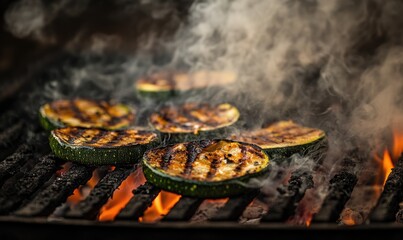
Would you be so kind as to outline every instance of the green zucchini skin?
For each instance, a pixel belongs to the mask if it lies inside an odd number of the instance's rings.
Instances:
[[[145,151],[158,145],[159,143],[158,139],[155,140],[147,144],[142,144],[130,146],[121,146],[114,148],[109,148],[81,146],[74,146],[64,143],[60,141],[51,133],[49,137],[49,144],[52,151],[56,156],[67,161],[77,162],[82,164],[98,166],[99,165],[125,165],[138,163]]]
[[[168,133],[160,132],[160,137],[162,141],[163,142],[169,144],[179,143],[184,142],[200,140],[204,139],[208,139],[225,138],[230,135],[230,134],[235,126],[230,125],[230,126],[223,127],[208,131],[201,131],[200,130],[198,134],[190,133]],[[236,123],[232,124],[235,125]]]
[[[312,150],[316,150],[322,152],[326,151],[326,150],[328,146],[327,137],[323,137],[313,142],[302,145],[274,148],[267,148],[262,150],[272,159],[275,159],[282,158],[282,159],[291,157],[293,155],[298,153],[302,156],[307,156],[311,154]]]
[[[143,159],[142,165],[144,176],[146,177],[147,181],[162,189],[185,196],[201,198],[208,198],[212,199],[228,197],[242,194],[257,188],[252,188],[251,186],[247,186],[248,181],[253,178],[264,178],[269,173],[270,167],[270,163],[268,166],[257,173],[252,174],[228,180],[217,182],[205,182],[188,180],[181,178],[167,175],[158,170],[153,168]]]
[[[41,125],[45,130],[50,132],[51,131],[58,128],[65,127],[59,122],[53,121],[46,117],[41,114],[39,114],[39,121]]]

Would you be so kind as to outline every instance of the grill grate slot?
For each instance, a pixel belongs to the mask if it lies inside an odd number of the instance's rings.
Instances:
[[[136,168],[127,168],[119,167],[105,175],[92,190],[88,196],[76,206],[72,208],[66,213],[65,217],[70,218],[79,218],[91,220],[95,220],[102,206],[106,203],[113,193],[128,176]]]
[[[403,199],[403,155],[401,155],[395,167],[392,171],[388,177],[386,182],[384,186],[383,192],[378,200],[378,202],[370,216],[371,222],[391,222],[396,220],[396,215],[399,210],[399,204]]]
[[[17,181],[13,187],[6,190],[2,189],[0,196],[0,214],[6,214],[20,206],[21,203],[28,198],[38,190],[44,183],[48,181],[57,169],[59,169],[59,165],[53,156],[49,155],[44,157],[40,159],[39,163],[35,165],[32,170],[26,173]]]
[[[22,208],[16,211],[15,214],[19,216],[47,216],[51,214],[57,207],[66,201],[67,197],[71,195],[76,188],[80,185],[85,184],[91,177],[93,168],[82,165],[75,164],[59,178],[56,179],[52,184],[47,187],[37,195],[36,195],[32,201]]]
[[[243,212],[246,208],[255,198],[259,193],[259,191],[258,190],[254,190],[241,196],[231,197],[223,207],[219,209],[217,213],[210,219],[208,220],[213,221],[237,221],[242,214]]]
[[[133,192],[134,196],[130,200],[127,205],[123,208],[117,216],[115,220],[136,220],[143,215],[144,211],[149,207],[160,192],[160,189],[146,182],[145,184],[140,186]]]
[[[310,171],[302,170],[295,170],[292,174],[287,186],[283,186],[282,192],[280,192],[280,196],[276,199],[269,210],[268,214],[264,215],[261,220],[263,222],[283,222],[285,221],[294,214],[296,207],[300,200],[304,197],[306,190],[313,187],[313,179],[312,175]]]
[[[169,212],[162,220],[163,221],[186,221],[191,219],[191,218],[196,212],[199,207],[202,203],[204,199],[188,197],[181,197],[179,201],[171,208]]]

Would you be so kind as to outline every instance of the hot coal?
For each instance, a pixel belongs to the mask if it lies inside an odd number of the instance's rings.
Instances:
[[[24,124],[23,121],[19,121],[16,123],[8,126],[4,131],[0,132],[0,161],[15,151],[20,139],[22,136],[24,128]]]
[[[57,207],[66,201],[67,197],[71,195],[76,188],[81,185],[84,184],[91,178],[93,169],[94,168],[82,165],[74,164],[71,168],[60,177],[58,178],[51,184],[40,192],[26,205],[22,208],[16,211],[15,214],[19,216],[47,216],[53,212]]]
[[[40,159],[39,163],[34,166],[31,171],[27,172],[14,184],[10,187],[6,189],[2,188],[0,195],[0,214],[6,214],[14,210],[18,207],[41,187],[42,187],[45,182],[47,182],[59,167],[59,163],[55,159],[53,156],[45,156]]]
[[[117,216],[115,220],[133,220],[137,219],[143,215],[145,210],[149,207],[160,192],[160,189],[148,183],[146,183],[133,191],[134,196],[130,200],[127,205],[123,208]]]
[[[133,168],[118,168],[113,171],[109,173],[103,178],[99,182],[90,193],[87,197],[76,206],[72,207],[67,213],[64,217],[71,218],[79,218],[86,219],[95,220],[102,206],[106,203],[113,193],[128,176],[133,170]]]

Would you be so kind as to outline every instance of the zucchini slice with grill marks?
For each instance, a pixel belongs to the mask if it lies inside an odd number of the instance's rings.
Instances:
[[[257,145],[267,152],[269,155],[278,154],[288,157],[295,153],[299,153],[304,154],[313,147],[320,144],[325,143],[326,134],[323,130],[301,126],[290,120],[288,121],[280,121],[272,124],[265,128],[264,128],[249,132],[242,132],[238,135],[232,135],[230,138],[234,140],[252,143]]]
[[[74,99],[70,100],[57,100],[43,105],[40,109],[40,121],[43,127],[48,130],[51,130],[62,127],[69,127],[98,128],[114,130],[128,127],[133,122],[135,117],[135,113],[133,109],[126,105],[118,103],[119,104],[113,104],[106,101],[99,101],[84,99]]]
[[[240,115],[237,108],[227,103],[215,105],[204,103],[187,103],[177,106],[169,106],[161,108],[158,112],[151,114],[150,119],[151,125],[158,131],[159,131],[164,139],[168,139],[172,142],[180,142],[198,139],[209,138],[216,138],[223,137],[228,130],[228,127],[234,124],[238,119]]]
[[[140,79],[136,81],[135,87],[140,96],[146,97],[159,98],[163,99],[172,96],[185,94],[200,90],[206,89],[206,88],[223,86],[234,83],[236,80],[236,76],[233,72],[227,71],[197,71],[188,73],[182,72],[158,72]]]
[[[251,179],[264,176],[269,171],[269,157],[259,147],[252,144],[244,143],[228,140],[214,139],[216,140],[205,140],[174,144],[149,150],[144,155],[143,162],[143,171],[147,180],[162,189],[187,196],[203,198],[220,198],[240,194],[253,188],[247,184]]]
[[[53,130],[50,135],[49,140],[51,149],[55,155],[62,159],[69,161],[73,161],[91,165],[112,164],[116,165],[121,164],[126,164],[137,163],[147,149],[149,149],[156,145],[158,139],[156,133],[148,130],[137,129],[115,130],[92,129],[69,127]]]

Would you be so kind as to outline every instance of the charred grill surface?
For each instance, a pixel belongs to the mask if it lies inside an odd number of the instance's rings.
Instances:
[[[399,204],[403,199],[403,153],[399,158],[395,167],[389,175],[386,182],[384,186],[383,192],[378,200],[378,202],[370,216],[370,222],[391,222],[396,220],[396,215],[399,210]]]
[[[302,170],[300,169],[293,172],[291,177],[288,183],[288,186],[284,186],[284,189],[279,189],[281,195],[269,206],[269,210],[268,214],[264,215],[261,220],[263,222],[281,222],[286,221],[289,217],[293,215],[298,204],[300,200],[304,197],[306,190],[312,188],[314,185],[312,174],[309,170]]]
[[[17,146],[20,139],[23,134],[24,124],[22,121],[20,121],[16,123],[5,129],[4,131],[0,132],[0,161],[2,160],[15,151]]]
[[[113,171],[109,173],[103,178],[99,182],[90,193],[87,197],[76,206],[70,209],[64,217],[71,218],[80,218],[84,219],[95,220],[102,206],[106,203],[113,193],[133,170],[133,168],[118,168]]]
[[[145,184],[137,188],[133,193],[134,195],[129,202],[121,211],[117,216],[115,220],[136,220],[143,215],[144,211],[150,206],[151,206],[152,202],[157,196],[160,192],[160,189],[146,182]]]
[[[357,182],[357,177],[352,173],[344,171],[341,171],[334,176],[330,181],[329,192],[325,199],[319,212],[313,217],[313,222],[336,222],[340,215],[343,209],[345,204],[349,199],[354,188]]]
[[[202,203],[203,199],[199,198],[185,197],[181,197],[181,199],[171,208],[169,212],[162,220],[163,221],[186,221],[191,219],[191,218],[196,212],[198,208]]]
[[[16,151],[1,162],[0,163],[0,186],[2,186],[5,180],[12,176],[18,172],[20,167],[29,159],[33,156],[31,147],[26,144],[22,144],[24,145],[20,145]]]
[[[37,195],[33,198],[34,199],[22,208],[14,213],[18,216],[47,216],[52,213],[55,209],[57,207],[66,201],[67,197],[71,195],[76,188],[80,185],[85,184],[91,177],[93,168],[87,166],[75,164],[66,172],[62,176],[58,178],[50,185],[43,190]]]
[[[215,216],[208,220],[213,221],[237,221],[242,214],[243,212],[246,208],[255,198],[259,193],[259,191],[258,190],[254,190],[246,194],[240,195],[242,196],[231,197],[228,201],[223,207],[219,209]]]
[[[59,167],[59,165],[53,156],[48,155],[40,159],[39,163],[34,166],[30,171],[26,173],[11,187],[7,189],[2,188],[0,195],[0,214],[6,214],[15,209],[25,200],[29,198],[33,194],[47,181],[48,181],[55,172]]]

